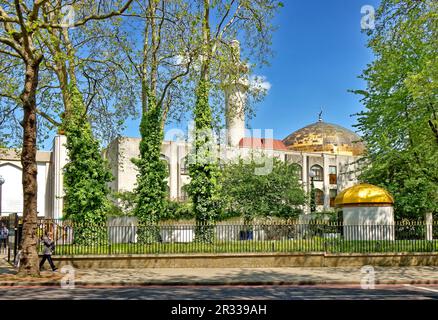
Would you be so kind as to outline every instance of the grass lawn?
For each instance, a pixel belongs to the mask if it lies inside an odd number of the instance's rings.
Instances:
[[[190,243],[158,243],[145,244],[131,243],[127,244],[77,245],[73,244],[67,245],[57,245],[55,255],[80,255],[93,254],[97,255],[120,254],[168,254],[191,253],[228,253],[273,252],[317,252],[340,253],[394,252],[438,252],[438,240],[430,241],[423,240],[365,241],[354,240],[324,239],[317,238],[309,240],[283,240],[261,241],[252,240],[236,241],[216,241],[211,244],[190,242]]]

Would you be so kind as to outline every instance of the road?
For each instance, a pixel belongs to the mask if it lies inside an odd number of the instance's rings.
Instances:
[[[57,299],[66,300],[77,299],[81,300],[96,299],[114,300],[124,299],[147,300],[171,300],[175,299],[202,300],[220,300],[224,299],[235,300],[266,300],[317,300],[321,299],[328,300],[391,300],[395,299],[422,300],[438,300],[438,285],[378,285],[373,289],[364,290],[357,285],[346,286],[320,285],[318,286],[156,286],[134,287],[76,287],[72,289],[63,289],[59,287],[0,287],[0,299],[14,300],[23,299]]]

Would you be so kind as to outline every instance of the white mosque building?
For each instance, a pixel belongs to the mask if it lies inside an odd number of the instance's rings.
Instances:
[[[232,159],[238,156],[246,157],[255,150],[260,150],[284,161],[295,163],[301,168],[299,178],[305,191],[310,191],[312,177],[316,190],[316,198],[317,210],[329,210],[335,206],[334,199],[342,190],[357,183],[358,166],[357,161],[364,152],[364,145],[357,134],[341,126],[324,122],[320,117],[318,121],[296,131],[281,140],[245,136],[245,98],[247,86],[246,81],[242,81],[229,87],[226,93],[227,117],[226,115],[227,137],[225,144],[220,146],[221,153],[227,159]],[[62,134],[54,137],[52,151],[37,151],[38,177],[38,204],[37,208],[39,216],[54,218],[61,218],[63,214],[63,168],[68,160],[65,146],[66,138]],[[115,192],[131,191],[135,188],[137,171],[131,159],[139,156],[139,148],[140,138],[120,137],[111,142],[104,151],[104,155],[109,161],[114,180],[110,184],[111,190]],[[20,151],[13,149],[0,149],[0,175],[3,179],[0,211],[3,216],[13,213],[21,214],[23,204],[22,196]],[[167,161],[169,170],[168,185],[170,198],[179,201],[187,201],[187,195],[182,187],[190,181],[186,159],[190,151],[190,143],[185,141],[173,141],[169,140],[162,143],[162,158]]]
[[[358,166],[357,161],[364,151],[364,147],[357,135],[351,131],[338,125],[327,123],[321,120],[294,132],[281,141],[270,138],[232,137],[234,142],[222,147],[228,158],[239,156],[247,156],[255,150],[260,150],[284,161],[295,163],[301,168],[299,177],[305,191],[309,191],[312,177],[316,191],[316,202],[318,210],[328,210],[334,207],[334,199],[342,190],[357,183]],[[42,216],[56,218],[62,217],[63,201],[63,168],[67,161],[66,140],[65,136],[59,135],[53,139],[53,147],[51,151],[37,151],[38,177],[38,214]],[[120,137],[111,142],[104,152],[104,156],[109,160],[110,166],[114,179],[110,184],[111,190],[117,192],[132,191],[135,187],[137,170],[131,159],[139,156],[139,148],[140,138]],[[22,201],[21,166],[19,150],[11,149],[0,149],[0,175],[5,180],[2,186],[1,209],[1,214],[22,213]],[[170,198],[179,201],[187,201],[187,195],[182,187],[190,181],[187,165],[187,156],[190,151],[190,144],[182,141],[163,141],[162,148],[162,158],[167,161],[169,170],[168,185]],[[234,132],[246,132],[237,130]]]

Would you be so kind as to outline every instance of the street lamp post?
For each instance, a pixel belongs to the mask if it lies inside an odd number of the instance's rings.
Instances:
[[[0,218],[2,215],[2,187],[5,182],[5,180],[1,175],[0,178]]]
[[[309,176],[311,180],[311,185],[310,202],[310,209],[311,213],[315,212],[316,210],[315,192],[314,183],[315,172],[312,171],[314,170],[310,170],[309,172]]]

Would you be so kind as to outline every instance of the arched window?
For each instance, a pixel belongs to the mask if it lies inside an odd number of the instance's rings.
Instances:
[[[167,173],[169,177],[170,174],[170,162],[168,157],[162,154],[160,154],[160,159],[166,162],[167,166]]]
[[[183,186],[182,188],[181,186],[180,197],[180,201],[184,202],[188,200],[188,196],[185,186]]]
[[[319,189],[315,189],[315,201],[316,205],[324,205],[324,193],[323,191]]]
[[[187,157],[185,157],[180,160],[180,174],[185,175],[189,174],[188,173],[188,161]]]
[[[314,181],[323,181],[323,168],[321,166],[317,165],[313,165],[311,168],[311,170],[314,174]]]

